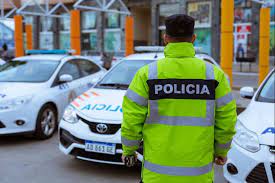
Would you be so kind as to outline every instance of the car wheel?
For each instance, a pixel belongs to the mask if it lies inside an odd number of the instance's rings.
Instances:
[[[49,104],[45,104],[40,110],[37,118],[36,125],[35,137],[39,139],[47,139],[53,136],[53,135],[57,128],[57,112],[55,108],[51,105]]]

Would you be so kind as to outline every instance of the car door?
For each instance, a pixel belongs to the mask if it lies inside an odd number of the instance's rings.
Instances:
[[[81,78],[80,78],[78,82],[79,86],[78,91],[79,92],[78,95],[79,95],[91,88],[101,77],[104,73],[100,67],[91,61],[90,60],[82,59],[77,59],[73,61],[77,64],[80,71]]]
[[[74,61],[67,61],[61,68],[58,73],[52,85],[53,92],[55,96],[54,97],[56,100],[58,104],[60,110],[62,110],[61,113],[62,115],[64,111],[64,110],[68,104],[74,100],[79,94],[80,93],[79,88],[79,81],[81,78],[79,67]],[[71,82],[64,83],[60,83],[59,80],[60,76],[65,75],[63,74],[71,75],[73,79]]]

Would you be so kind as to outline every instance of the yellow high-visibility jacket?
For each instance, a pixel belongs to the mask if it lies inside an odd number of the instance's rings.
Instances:
[[[236,121],[236,103],[232,96],[229,83],[223,71],[212,64],[199,59],[195,57],[195,51],[192,43],[169,43],[165,49],[165,58],[141,68],[136,74],[124,98],[123,105],[122,142],[124,155],[133,155],[142,140],[144,144],[144,157],[142,175],[143,183],[212,183],[214,178],[213,163],[213,159],[215,155],[226,156],[230,148],[232,138],[235,133],[234,129]]]

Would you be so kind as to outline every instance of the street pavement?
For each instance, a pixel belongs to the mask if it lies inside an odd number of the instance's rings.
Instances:
[[[78,160],[68,156],[63,155],[58,148],[58,138],[56,134],[53,138],[43,141],[39,141],[29,137],[18,136],[8,137],[0,137],[0,183],[81,183],[139,183],[140,172],[139,168],[134,168],[130,169],[120,166],[100,164]],[[241,86],[250,86],[257,88],[258,75],[255,73],[247,73],[233,72],[233,95],[237,102],[239,108],[245,108],[251,100],[244,99],[240,97],[239,90]],[[222,173],[222,167],[215,167],[215,183],[225,183]]]
[[[255,88],[259,87],[258,86],[258,74],[256,73],[247,73],[237,72],[233,72],[233,89],[240,89],[242,87],[247,86]]]
[[[0,183],[139,183],[140,168],[134,168],[130,169],[120,166],[108,165],[100,164],[78,160],[68,156],[63,155],[58,148],[58,138],[56,134],[53,138],[44,141],[40,141],[27,137],[18,136],[10,137],[0,137]],[[225,183],[222,173],[221,167],[216,168],[215,183]]]

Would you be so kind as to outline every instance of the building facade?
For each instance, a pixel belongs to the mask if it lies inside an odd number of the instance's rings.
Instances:
[[[197,37],[194,45],[200,48],[202,52],[205,52],[211,55],[217,60],[219,60],[220,49],[220,17],[221,11],[220,4],[220,0],[123,0],[134,18],[134,40],[135,46],[146,45],[163,45],[162,37],[165,30],[164,22],[166,17],[178,13],[186,13],[196,19],[195,30]],[[87,55],[105,52],[110,52],[123,55],[125,46],[124,28],[125,15],[114,13],[104,13],[96,11],[81,11],[81,40],[82,52]],[[250,0],[235,0],[234,49],[235,57],[257,57],[258,50],[259,20],[259,12],[260,6],[254,3]],[[33,24],[33,32],[34,48],[39,49],[70,49],[70,18],[53,18],[41,16],[24,16],[24,23]],[[271,11],[271,55],[274,55],[274,6]],[[63,0],[63,2],[69,10],[73,10],[73,5],[77,0]],[[54,13],[62,15],[66,14],[65,10],[61,8]],[[34,5],[28,9],[38,12],[38,8]],[[24,5],[24,1],[16,0],[16,4]],[[114,8],[119,10],[121,8],[118,3]],[[56,2],[50,1],[53,7]],[[44,0],[41,0],[42,5]],[[88,3],[87,5],[94,5]]]

